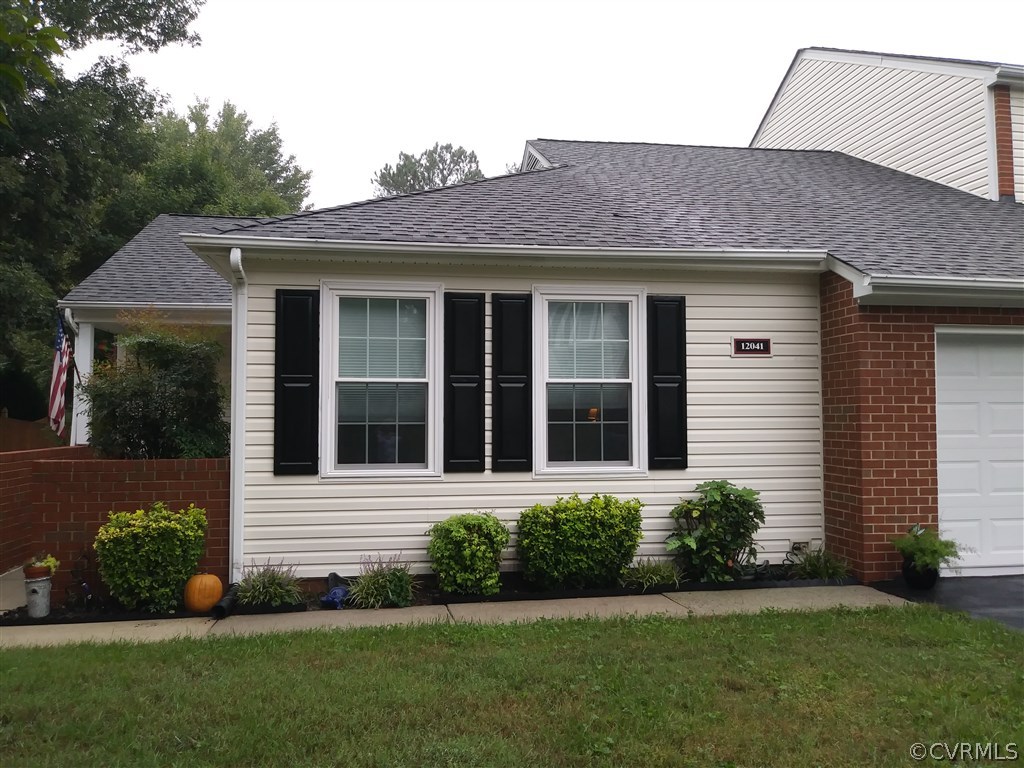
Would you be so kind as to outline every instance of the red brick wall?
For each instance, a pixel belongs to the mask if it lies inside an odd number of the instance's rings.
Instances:
[[[51,448],[0,453],[0,573],[22,565],[37,553],[33,550],[32,511],[33,467],[35,462],[43,459],[66,458],[87,458],[93,456],[89,447],[55,447]]]
[[[62,564],[53,582],[54,604],[63,602],[66,588],[71,582],[71,567],[83,568],[86,580],[94,587],[99,583],[92,544],[99,527],[107,520],[109,511],[133,510],[160,501],[177,510],[193,502],[207,511],[206,554],[199,564],[202,570],[216,574],[226,582],[229,575],[229,462],[227,458],[217,459],[127,461],[100,460],[82,456],[81,449],[56,449],[81,452],[73,457],[64,452],[55,458],[43,456],[29,462],[31,479],[26,481],[22,464],[20,484],[12,489],[10,507],[31,511],[8,517],[8,487],[4,485],[3,541],[7,543],[8,529],[14,540],[31,542],[18,550],[26,553],[11,561],[16,565],[37,553],[53,553]]]
[[[1015,196],[1014,182],[1011,109],[1009,85],[994,85],[993,89],[996,148],[996,156],[998,187],[999,196]]]
[[[852,563],[856,575],[868,582],[894,577],[901,562],[889,539],[917,522],[934,527],[938,521],[936,432],[935,427],[935,325],[1024,325],[1024,312],[1018,310],[930,307],[859,307],[853,298],[851,283],[829,272],[821,279],[821,322],[824,450],[825,532],[826,546]]]

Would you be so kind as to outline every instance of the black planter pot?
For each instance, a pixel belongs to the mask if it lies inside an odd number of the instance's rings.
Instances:
[[[915,589],[926,590],[930,589],[934,587],[939,577],[939,569],[931,568],[918,569],[912,559],[908,558],[904,558],[902,569],[902,573],[908,586]]]

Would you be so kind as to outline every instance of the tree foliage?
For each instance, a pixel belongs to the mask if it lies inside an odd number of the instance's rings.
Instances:
[[[282,143],[276,123],[265,129],[254,128],[248,116],[228,101],[224,104],[215,119],[211,119],[207,102],[198,102],[183,116],[172,111],[157,117],[152,124],[153,157],[132,175],[119,194],[112,200],[105,217],[108,228],[116,227],[118,222],[130,221],[135,231],[160,213],[171,212],[256,216],[280,215],[302,209],[308,195],[310,173],[297,166],[294,155],[282,156]]]
[[[401,151],[396,166],[386,165],[375,174],[372,181],[376,198],[432,189],[484,178],[475,152],[467,150],[460,146],[456,148],[450,143],[443,145],[436,143],[433,147],[425,150],[417,157]]]
[[[25,100],[29,93],[28,73],[33,73],[49,83],[54,82],[54,73],[49,62],[50,55],[63,52],[59,41],[67,38],[67,34],[55,26],[45,26],[42,18],[33,14],[28,2],[0,11],[0,125],[11,126],[7,114],[7,103],[14,99]]]
[[[184,115],[159,112],[160,98],[132,75],[123,59],[102,59],[80,77],[68,79],[57,64],[53,45],[21,41],[19,51],[38,56],[38,61],[18,61],[7,30],[63,29],[69,49],[100,39],[119,39],[127,50],[154,50],[171,43],[196,43],[199,39],[187,29],[203,3],[199,0],[19,0],[15,17],[0,12],[5,38],[0,34],[0,70],[24,78],[24,95],[0,77],[0,97],[8,107],[9,126],[0,125],[0,401],[15,418],[40,418],[45,412],[47,382],[51,365],[55,301],[100,265],[153,218],[164,212],[255,215],[274,215],[302,208],[308,193],[309,174],[284,155],[277,127],[254,128],[245,113],[227,103],[213,119],[206,104],[197,104]]]
[[[144,318],[119,340],[119,346],[127,351],[126,358],[122,365],[104,364],[97,367],[83,388],[90,407],[90,441],[100,456],[117,459],[198,458],[225,456],[228,448],[228,425],[224,419],[226,395],[217,375],[217,364],[224,350],[202,331],[168,326],[149,318]]]

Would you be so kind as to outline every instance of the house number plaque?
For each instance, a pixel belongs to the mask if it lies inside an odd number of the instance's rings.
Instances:
[[[771,338],[738,338],[734,337],[732,341],[733,345],[732,357],[745,357],[749,356],[758,357],[769,357],[772,355]]]

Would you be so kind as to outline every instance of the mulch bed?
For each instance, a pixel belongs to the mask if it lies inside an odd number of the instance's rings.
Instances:
[[[521,572],[502,572],[499,593],[490,596],[455,594],[441,591],[433,574],[418,576],[414,605],[434,605],[488,602],[630,596],[674,592],[856,585],[861,582],[852,576],[842,580],[797,579],[790,577],[789,568],[783,565],[769,567],[749,579],[720,583],[685,582],[678,584],[655,585],[645,589],[616,587],[602,588],[542,590],[525,581]],[[56,605],[47,617],[39,619],[29,617],[25,606],[0,614],[0,626],[31,626],[94,622],[125,621],[147,621],[182,618],[211,618],[209,613],[195,613],[182,610],[164,613],[125,610],[113,600],[108,600],[87,611]],[[311,594],[305,605],[270,608],[235,606],[232,615],[290,612],[306,610],[321,610],[317,594]],[[346,606],[345,610],[359,610]]]

